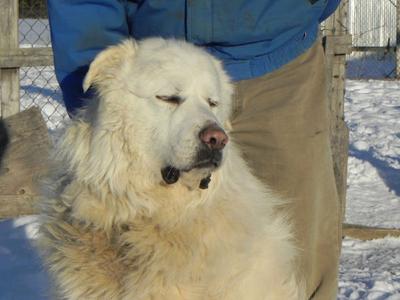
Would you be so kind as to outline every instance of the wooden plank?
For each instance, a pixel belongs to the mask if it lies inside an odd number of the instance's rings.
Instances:
[[[326,48],[327,54],[342,55],[351,54],[352,50],[352,36],[348,34],[337,36],[331,35],[327,35],[325,38]]]
[[[333,14],[325,21],[324,32],[323,30],[324,35],[337,35],[337,36],[348,33],[348,27],[347,23],[348,17],[348,13],[349,1],[341,1],[340,5],[339,5],[334,14]]]
[[[3,154],[0,158],[0,196],[1,200],[0,218],[15,216],[16,211],[22,206],[26,205],[26,208],[21,210],[17,215],[31,213],[33,205],[31,201],[36,200],[39,193],[38,186],[38,182],[47,172],[50,143],[47,128],[45,123],[38,108],[31,108],[1,121],[0,132],[0,149],[3,149]]]
[[[0,99],[1,103],[0,107],[1,117],[7,117],[19,112],[20,108],[20,104],[19,99],[20,99],[19,90],[19,69],[1,69],[0,76],[1,90]]]
[[[18,42],[18,1],[14,0],[0,0],[0,49],[16,49],[19,47]],[[1,69],[0,76],[1,89],[0,92],[0,116],[5,117],[9,116],[18,112],[20,107],[19,100],[19,68],[14,68],[12,69]]]
[[[333,133],[331,135],[331,142],[332,148],[335,153],[333,156],[333,161],[334,173],[336,181],[337,190],[339,198],[341,209],[342,217],[346,216],[345,215],[346,204],[346,200],[348,165],[348,149],[349,131],[344,121],[342,120],[335,124],[335,129],[331,129]]]
[[[12,68],[36,66],[49,66],[53,65],[53,53],[51,47],[43,47],[39,48],[23,48],[11,50],[5,50],[0,49],[0,68]]]
[[[333,153],[334,174],[336,179],[338,192],[342,210],[342,216],[346,215],[345,214],[346,200],[347,180],[348,153],[349,141],[349,131],[344,120],[344,105],[346,66],[346,55],[335,55],[333,58],[332,80],[333,86],[332,96],[330,104],[331,108],[331,141]]]
[[[326,45],[327,82],[328,105],[330,113],[330,136],[332,152],[333,165],[337,189],[343,216],[345,215],[346,200],[347,178],[348,144],[349,132],[344,120],[344,103],[345,81],[345,55],[335,55],[333,50],[328,47],[333,47],[333,43],[327,42]]]
[[[21,216],[28,215],[37,214],[37,204],[39,200],[39,196],[11,195],[0,195],[0,219],[13,218]]]
[[[325,22],[325,34],[324,41],[326,58],[327,76],[327,87],[328,105],[330,112],[330,135],[332,150],[333,165],[337,189],[343,216],[345,215],[347,180],[348,141],[349,133],[344,120],[344,103],[346,54],[351,53],[352,38],[347,31],[347,22],[348,2],[343,0],[336,12]]]
[[[400,237],[400,229],[397,229],[370,227],[359,225],[347,224],[343,224],[343,236],[345,236],[357,239],[364,240],[369,240],[383,238],[390,236],[393,237]]]

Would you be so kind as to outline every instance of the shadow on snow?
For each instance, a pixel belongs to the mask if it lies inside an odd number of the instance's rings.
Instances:
[[[48,278],[41,265],[40,259],[32,245],[30,240],[26,237],[25,226],[14,227],[13,220],[0,221],[0,299],[22,299],[26,300],[49,299],[48,294]]]
[[[353,145],[350,145],[349,150],[349,155],[354,157],[360,160],[369,162],[377,171],[379,175],[382,179],[385,184],[389,189],[389,190],[394,192],[396,196],[400,196],[400,170],[395,168],[391,167],[389,163],[383,160],[379,159],[375,157],[373,152],[371,149],[366,151],[364,150],[360,150],[356,149]],[[400,158],[392,157],[390,159],[400,162]]]
[[[30,85],[24,85],[20,87],[27,95],[32,94],[39,94],[47,98],[50,98],[58,103],[63,104],[62,95],[60,90],[56,90],[48,88]]]

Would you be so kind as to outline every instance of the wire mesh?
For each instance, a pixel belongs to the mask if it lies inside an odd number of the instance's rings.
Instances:
[[[348,29],[353,38],[353,53],[347,57],[347,77],[355,79],[357,78],[374,79],[395,78],[396,60],[395,50],[396,42],[396,0],[349,0]]]
[[[49,129],[55,129],[61,126],[63,120],[67,118],[67,114],[62,102],[61,92],[55,77],[53,66],[41,66],[39,67],[25,67],[20,69],[20,109],[23,110],[33,106],[38,106],[41,110]],[[50,32],[49,25],[47,18],[47,8],[45,0],[19,0],[19,44],[21,48],[40,47],[47,47],[51,46]]]
[[[396,76],[396,55],[393,49],[388,49],[382,48],[380,49],[376,49],[372,51],[353,51],[352,54],[347,56],[346,77],[350,79],[394,79]]]

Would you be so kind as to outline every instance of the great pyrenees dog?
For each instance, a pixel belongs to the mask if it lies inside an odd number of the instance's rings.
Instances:
[[[229,121],[233,88],[220,63],[204,50],[183,41],[154,38],[138,42],[127,40],[100,53],[92,63],[84,81],[84,89],[93,88],[97,93],[85,110],[67,125],[54,156],[54,172],[48,185],[49,189],[41,205],[42,215],[38,243],[53,280],[57,298],[64,299],[190,300],[303,300],[301,279],[294,266],[296,254],[288,218],[278,209],[284,202],[266,187],[252,174],[229,135]]]

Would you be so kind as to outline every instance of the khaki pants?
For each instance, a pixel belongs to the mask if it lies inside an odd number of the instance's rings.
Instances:
[[[236,84],[236,94],[234,108],[232,139],[239,145],[245,158],[255,174],[274,190],[290,200],[289,211],[295,226],[295,236],[301,252],[298,264],[299,272],[304,275],[307,282],[307,292],[308,298],[325,300],[336,299],[338,265],[341,243],[341,211],[335,183],[329,137],[329,124],[326,91],[324,55],[322,47],[319,42],[294,61],[277,71],[255,79],[241,81]]]

